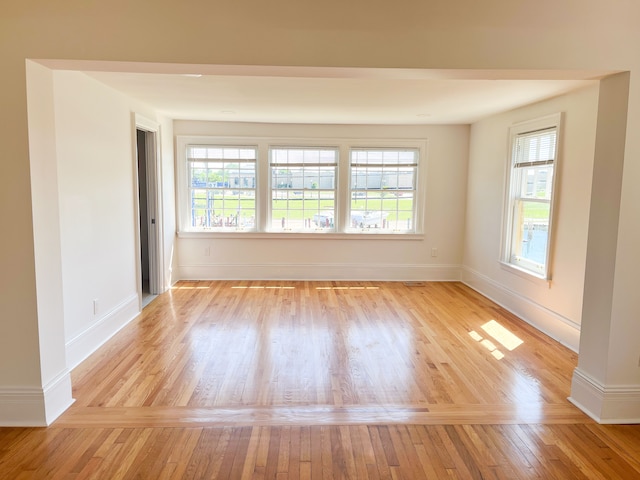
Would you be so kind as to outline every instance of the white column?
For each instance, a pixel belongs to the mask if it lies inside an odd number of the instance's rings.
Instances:
[[[55,127],[55,113],[53,95],[53,80],[52,71],[36,63],[27,62],[27,97],[29,121],[29,154],[33,223],[34,247],[39,347],[40,384],[35,392],[39,411],[31,412],[34,418],[25,418],[26,423],[50,424],[72,403],[71,380],[66,360],[60,226]]]
[[[631,115],[630,76],[627,72],[601,80],[600,90],[587,250],[580,346],[578,367],[574,371],[570,400],[593,418],[602,423],[640,423],[640,310],[637,271],[640,266],[640,221],[638,193],[640,182],[640,170],[638,154],[638,115]]]

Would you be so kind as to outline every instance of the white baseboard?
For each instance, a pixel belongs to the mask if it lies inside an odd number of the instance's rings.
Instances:
[[[567,318],[513,291],[486,276],[467,267],[462,267],[462,282],[482,294],[531,325],[575,352],[579,350],[580,329],[579,325]]]
[[[46,423],[48,426],[76,401],[72,397],[72,385],[69,370],[66,370],[44,386],[43,391],[45,403],[45,417]]]
[[[69,371],[85,359],[139,314],[139,300],[137,294],[133,294],[82,333],[66,343],[66,353],[68,370],[61,373],[42,387],[10,388],[0,388],[0,426],[40,427],[49,425],[65,411],[73,403],[71,379]]]
[[[87,329],[66,343],[66,351],[67,365],[70,370],[78,365],[132,320],[140,313],[139,299],[137,294],[133,294],[101,318]]]
[[[605,386],[577,368],[573,373],[570,401],[593,419],[602,424],[640,424],[640,385],[627,385]]]
[[[18,388],[0,388],[0,427],[42,427],[50,425],[59,416],[73,403],[71,388],[71,380],[69,371],[64,371],[44,387]]]
[[[386,281],[460,281],[460,265],[408,265],[386,264],[324,264],[255,264],[251,265],[241,264],[193,265],[179,265],[177,278],[187,280],[311,280]]]
[[[39,427],[47,425],[44,400],[44,396],[42,388],[2,388],[0,391],[0,426],[5,427]]]

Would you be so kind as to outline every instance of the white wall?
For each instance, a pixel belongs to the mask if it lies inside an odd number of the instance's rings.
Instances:
[[[64,312],[64,333],[68,366],[72,368],[139,313],[138,271],[139,253],[138,249],[137,180],[133,111],[155,121],[155,113],[79,72],[54,71],[53,78],[57,170]],[[165,247],[170,253],[175,229],[173,203],[173,172],[170,168],[163,176],[163,194],[167,197],[168,219],[165,223],[172,235],[165,239]],[[167,136],[171,139],[171,123],[164,120]],[[172,147],[162,159],[172,162]]]
[[[62,248],[65,315],[65,334],[67,342],[81,335],[107,314],[131,302],[137,302],[136,277],[134,172],[132,162],[132,138],[130,112],[127,100],[80,73],[55,71],[56,126]],[[94,315],[93,299],[98,300],[98,308]]]
[[[179,264],[177,276],[184,279],[202,278],[209,279],[227,278],[236,279],[351,279],[418,280],[450,280],[459,278],[459,267],[462,261],[468,141],[468,126],[381,126],[246,124],[176,121],[174,127],[174,135],[245,136],[297,138],[418,139],[428,141],[426,168],[418,173],[426,178],[425,203],[422,208],[425,233],[417,238],[382,239],[374,234],[326,239],[319,236],[291,234],[233,235],[225,239],[222,235],[190,234],[182,236],[177,241]],[[431,248],[438,248],[438,257],[431,257]]]
[[[598,91],[597,85],[557,98],[488,118],[472,125],[471,130],[463,279],[469,285],[497,301],[573,349],[578,349],[585,267],[591,184],[594,156]],[[510,126],[516,123],[539,118],[557,112],[563,112],[555,197],[554,231],[552,237],[551,281],[547,282],[531,278],[500,265],[505,184],[509,160],[508,132]]]

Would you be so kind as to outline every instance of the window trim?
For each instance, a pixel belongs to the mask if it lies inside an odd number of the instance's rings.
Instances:
[[[178,238],[289,238],[338,239],[421,240],[425,238],[424,225],[428,161],[428,139],[406,138],[378,138],[324,137],[277,137],[192,135],[176,135],[175,146],[177,232]],[[244,146],[257,148],[256,179],[256,229],[249,231],[230,231],[196,230],[189,227],[187,192],[187,178],[186,149],[188,145]],[[419,153],[416,181],[415,229],[413,233],[393,232],[367,232],[347,230],[350,202],[350,174],[349,151],[355,148],[382,148],[397,149],[410,148],[417,149]],[[270,231],[268,227],[270,219],[271,180],[270,176],[269,151],[272,147],[292,147],[335,148],[338,153],[338,163],[336,177],[335,231],[291,232]]]
[[[411,222],[412,228],[404,230],[400,229],[396,229],[390,232],[379,231],[361,227],[355,227],[349,223],[345,228],[345,232],[356,233],[376,234],[385,233],[390,233],[398,235],[413,234],[417,232],[418,203],[417,205],[419,190],[419,176],[422,153],[420,149],[416,147],[364,147],[350,146],[348,159],[349,169],[349,189],[348,193],[349,197],[349,219],[352,218],[353,195],[358,192],[367,192],[374,189],[363,188],[365,189],[352,188],[353,173],[355,168],[364,168],[371,165],[368,162],[362,163],[353,160],[352,155],[354,151],[368,152],[377,151],[381,152],[386,151],[393,152],[410,151],[415,153],[418,157],[410,164],[396,164],[414,168],[412,189],[414,202],[414,206],[412,210]],[[378,165],[383,171],[387,168],[393,168],[393,164],[383,165],[384,162]],[[397,187],[396,192],[401,191]]]
[[[287,234],[304,233],[310,234],[337,233],[337,226],[335,225],[336,209],[340,184],[339,172],[340,158],[340,150],[338,147],[325,145],[321,146],[313,145],[290,145],[270,144],[267,149],[268,153],[267,166],[269,170],[269,181],[267,186],[269,199],[267,215],[267,222],[264,233],[283,233]],[[311,230],[303,229],[295,229],[291,228],[281,229],[274,228],[273,209],[273,192],[280,189],[273,185],[273,169],[278,163],[272,159],[272,153],[277,150],[307,150],[332,151],[335,156],[335,161],[331,163],[301,164],[283,164],[281,165],[297,166],[303,168],[307,166],[311,167],[316,166],[333,167],[334,171],[334,189],[328,189],[319,188],[318,191],[333,191],[333,198],[334,206],[333,210],[334,222],[333,228],[329,229],[322,229],[320,228]],[[306,186],[299,189],[291,189],[292,190],[307,191]],[[282,189],[280,190],[289,191],[289,189]]]
[[[538,279],[550,283],[552,276],[552,267],[554,244],[554,228],[555,208],[561,161],[562,127],[563,113],[557,113],[535,119],[514,124],[509,129],[507,149],[507,167],[505,172],[503,212],[500,259],[501,266],[514,273],[533,279]],[[552,129],[553,127],[556,131],[555,155],[553,161],[553,172],[551,197],[549,201],[549,216],[546,255],[543,272],[537,272],[521,264],[513,263],[511,259],[514,215],[514,173],[516,166],[516,158],[514,153],[515,143],[518,136],[539,131]]]
[[[258,148],[255,144],[241,142],[209,143],[190,142],[183,145],[182,153],[183,157],[182,168],[178,169],[178,173],[177,177],[181,178],[179,187],[183,188],[179,198],[180,204],[178,210],[178,216],[184,231],[199,232],[232,232],[241,231],[252,232],[257,231],[258,213],[258,201],[257,197],[258,193],[258,163],[259,153]],[[220,229],[213,227],[199,229],[190,226],[190,220],[192,217],[192,212],[190,206],[190,191],[194,188],[189,185],[190,181],[190,165],[200,160],[188,157],[187,149],[191,147],[199,147],[206,148],[211,147],[251,149],[255,151],[255,160],[248,162],[239,159],[238,163],[250,163],[254,165],[255,169],[255,177],[256,186],[248,190],[254,191],[254,199],[256,206],[254,213],[255,221],[253,228],[233,228],[227,227]],[[208,159],[202,159],[202,163],[207,163]]]

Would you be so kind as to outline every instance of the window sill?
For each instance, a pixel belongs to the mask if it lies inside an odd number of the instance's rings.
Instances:
[[[292,233],[270,232],[220,232],[198,231],[177,231],[178,238],[193,239],[282,239],[300,240],[302,239],[325,240],[388,240],[411,241],[424,241],[424,234],[384,233],[367,233],[358,232],[348,233],[337,233],[333,232],[321,233],[291,232]]]
[[[530,281],[533,283],[540,285],[546,285],[549,289],[551,286],[551,278],[547,276],[537,274],[533,272],[506,262],[500,261],[499,263],[502,269],[508,272]]]

